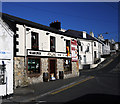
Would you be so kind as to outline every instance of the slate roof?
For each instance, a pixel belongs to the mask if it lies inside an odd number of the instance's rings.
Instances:
[[[86,32],[86,38],[83,38],[83,32],[82,31],[70,30],[70,29],[66,31],[65,34],[69,36],[71,36],[75,38],[77,38],[89,40],[93,40],[97,41],[97,40],[88,34]]]
[[[51,27],[39,24],[31,21],[27,20],[17,17],[4,13],[2,13],[2,18],[7,24],[8,22],[8,25],[18,24],[16,23],[26,25],[32,27],[44,30],[57,33],[60,34],[62,34],[62,32],[57,30],[58,29],[55,29]],[[13,31],[15,31],[13,27],[11,26],[9,27],[12,27]]]

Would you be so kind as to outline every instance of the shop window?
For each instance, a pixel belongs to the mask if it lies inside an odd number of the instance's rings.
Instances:
[[[70,40],[66,40],[66,50],[67,56],[70,56],[70,52],[71,54],[70,49]]]
[[[71,64],[71,59],[64,59],[64,72],[71,72],[72,71]]]
[[[40,73],[40,59],[28,58],[28,74],[33,74]]]
[[[55,37],[51,36],[50,37],[50,50],[51,52],[55,52]]]
[[[33,50],[38,50],[39,49],[38,38],[38,33],[32,32],[31,35],[32,37],[31,38],[32,42],[31,40],[32,44],[31,45]]]

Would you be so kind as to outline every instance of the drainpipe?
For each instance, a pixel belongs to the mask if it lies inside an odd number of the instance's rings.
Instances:
[[[91,42],[92,50],[92,65],[94,62],[93,58],[94,60],[93,56],[93,52],[94,54],[93,49],[93,43],[94,41]]]
[[[26,26],[24,25],[23,24],[24,28],[24,37],[25,49],[24,51],[25,55],[25,62],[24,60],[25,64],[25,68],[26,70],[27,62],[27,56],[26,43]]]

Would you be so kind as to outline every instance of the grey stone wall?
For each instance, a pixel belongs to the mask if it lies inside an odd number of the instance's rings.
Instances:
[[[24,57],[14,57],[14,88],[21,86],[27,86],[29,83],[27,75],[26,70],[24,70],[25,66],[24,68]]]
[[[41,58],[41,63],[40,68],[41,66],[41,71],[40,76],[36,77],[28,77],[27,72],[25,68],[24,59],[24,57],[14,57],[14,88],[19,87],[27,86],[27,85],[35,83],[43,82],[43,74],[44,72],[48,72],[48,58]]]
[[[59,80],[59,71],[64,71],[64,70],[63,63],[64,65],[63,61],[64,63],[63,59],[57,59],[57,77]]]
[[[29,83],[31,84],[36,83],[43,82],[43,74],[44,72],[48,72],[48,58],[41,58],[41,72],[39,77],[33,77],[29,78],[31,77],[27,78],[29,79]]]
[[[41,62],[40,66],[41,68],[41,72],[39,76],[37,77],[28,77],[27,72],[24,65],[24,57],[14,57],[14,86],[15,88],[18,87],[26,86],[30,84],[36,83],[43,82],[43,74],[44,72],[48,72],[48,58],[41,58]],[[64,74],[64,79],[74,77],[79,76],[79,68],[77,66],[77,62],[72,62],[72,73],[66,74]],[[63,67],[64,61],[64,59],[57,59],[57,77],[59,80],[59,71],[64,71],[64,65]]]
[[[72,73],[70,73],[64,74],[64,78],[67,79],[68,78],[75,77],[79,76],[79,68],[77,64],[77,62],[72,62]]]

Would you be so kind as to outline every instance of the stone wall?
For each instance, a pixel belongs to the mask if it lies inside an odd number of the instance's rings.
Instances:
[[[39,77],[32,77],[30,78],[29,76],[29,80],[30,84],[36,83],[43,82],[43,74],[44,72],[48,72],[48,58],[41,58],[41,72]]]
[[[72,62],[72,73],[70,73],[64,74],[64,78],[67,79],[68,78],[75,77],[79,76],[79,65],[78,67],[77,62]]]
[[[49,65],[48,61],[48,58],[41,58],[41,65],[40,63],[41,67],[41,72],[39,76],[35,77],[28,77],[27,72],[24,65],[24,57],[14,57],[14,86],[15,88],[18,87],[26,86],[30,84],[36,83],[43,82],[43,73],[46,72],[48,73],[48,63]],[[72,62],[72,73],[70,73],[64,74],[64,79],[74,77],[79,76],[79,69],[77,63],[78,62]],[[59,71],[64,71],[64,65],[63,67],[64,61],[63,59],[57,59],[57,77],[59,80]]]
[[[41,71],[40,76],[36,77],[28,77],[27,72],[24,65],[25,65],[24,62],[24,57],[14,57],[14,88],[19,87],[27,86],[27,85],[35,83],[43,82],[43,74],[44,72],[48,72],[48,58],[41,58],[41,65],[40,68],[41,66]]]
[[[64,70],[63,63],[64,65],[63,61],[64,63],[63,59],[57,59],[57,77],[59,80],[59,71],[64,71]]]
[[[27,75],[26,70],[24,70],[25,66],[24,68],[24,57],[14,57],[14,88],[22,86],[27,86],[29,83]]]

